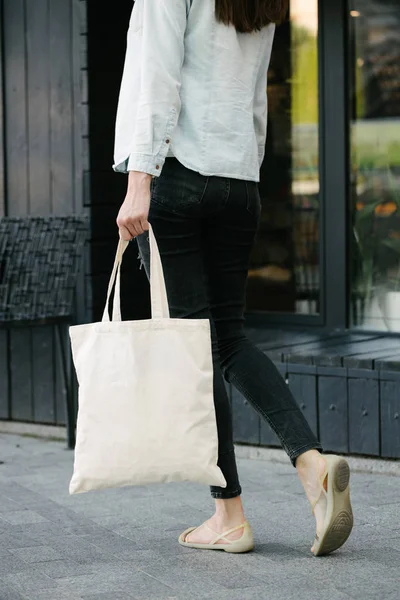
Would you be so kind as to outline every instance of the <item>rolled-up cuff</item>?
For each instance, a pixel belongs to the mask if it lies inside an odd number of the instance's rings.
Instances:
[[[165,156],[156,156],[140,154],[132,154],[121,162],[113,165],[113,170],[116,172],[127,173],[131,171],[139,171],[156,177],[160,176],[163,167],[165,162]]]
[[[220,488],[216,488],[210,487],[211,495],[214,499],[231,499],[239,496],[242,494],[242,490],[241,485],[234,490],[228,491],[224,491],[224,490]]]
[[[131,152],[125,159],[120,161],[116,158],[115,154],[121,155],[121,149],[114,154],[115,163],[112,168],[116,172],[127,173],[130,171],[139,171],[157,177],[161,174],[167,155],[170,150],[172,134],[177,122],[179,112],[173,107],[166,123],[164,134],[159,143],[155,141],[147,147],[158,148],[156,154],[151,154],[139,152]]]
[[[294,449],[288,453],[290,459],[293,466],[296,467],[296,462],[299,457],[300,456],[304,453],[311,450],[316,450],[321,453],[323,453],[323,449],[322,445],[318,442],[319,443],[310,443],[300,448]]]

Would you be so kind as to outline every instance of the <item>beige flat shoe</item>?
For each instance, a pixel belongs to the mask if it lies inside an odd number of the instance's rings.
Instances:
[[[251,551],[254,547],[254,543],[253,536],[250,525],[246,520],[244,523],[229,530],[221,534],[214,531],[206,525],[205,525],[215,536],[211,543],[207,544],[186,542],[186,537],[198,527],[192,527],[187,529],[180,535],[178,540],[181,545],[192,548],[214,550],[221,550],[232,553],[243,553]],[[227,536],[243,527],[243,534],[238,540],[230,540],[225,536]],[[220,540],[225,540],[227,543],[216,543]]]
[[[326,496],[327,504],[327,508],[323,527],[319,535],[316,536],[314,543],[314,556],[320,556],[329,554],[339,548],[346,542],[350,535],[353,527],[353,514],[350,499],[350,489],[349,485],[350,475],[350,470],[347,461],[341,457],[333,455],[323,455],[326,462],[326,467],[324,473],[321,478],[321,492]],[[312,503],[313,513],[316,505],[320,497]],[[327,477],[327,491],[323,486]]]

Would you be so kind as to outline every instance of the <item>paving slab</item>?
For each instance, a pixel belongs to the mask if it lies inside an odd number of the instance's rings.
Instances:
[[[244,555],[199,551],[183,548],[176,541],[183,528],[201,523],[212,513],[213,503],[206,487],[190,483],[147,486],[69,496],[68,486],[72,471],[73,454],[60,442],[0,434],[0,508],[0,600],[199,600],[213,598],[217,600],[376,600],[398,600],[400,556],[400,480],[394,469],[387,469],[386,474],[353,472],[351,482],[355,521],[354,533],[344,547],[329,557],[316,559],[309,552],[314,533],[314,521],[295,472],[289,463],[243,458],[238,460],[246,512],[254,531],[256,546],[254,552]]]

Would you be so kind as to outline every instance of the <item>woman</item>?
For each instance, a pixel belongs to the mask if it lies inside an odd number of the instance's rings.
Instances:
[[[149,248],[146,233],[151,223],[158,241],[164,269],[171,315],[176,318],[210,318],[212,330],[214,371],[214,391],[219,441],[219,465],[227,482],[227,488],[211,487],[216,506],[215,514],[203,525],[185,531],[178,540],[185,546],[243,552],[253,548],[252,533],[244,515],[234,451],[230,405],[223,378],[237,387],[277,434],[297,471],[315,515],[317,533],[312,550],[315,555],[327,554],[341,546],[350,534],[353,522],[349,494],[349,466],[343,458],[322,456],[322,449],[285,383],[271,361],[246,338],[244,331],[244,308],[247,271],[260,215],[259,172],[264,155],[267,117],[267,74],[275,27],[287,14],[287,0],[136,0],[129,27],[127,52],[116,123],[115,170],[129,173],[128,190],[117,219],[120,236],[127,240],[137,238],[142,259],[149,273]]]

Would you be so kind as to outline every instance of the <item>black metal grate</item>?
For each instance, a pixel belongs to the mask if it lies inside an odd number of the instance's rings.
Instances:
[[[73,308],[73,298],[79,269],[90,222],[86,216],[76,216],[54,217],[29,217],[19,218],[7,217],[0,219],[0,322],[50,319],[71,316]]]

